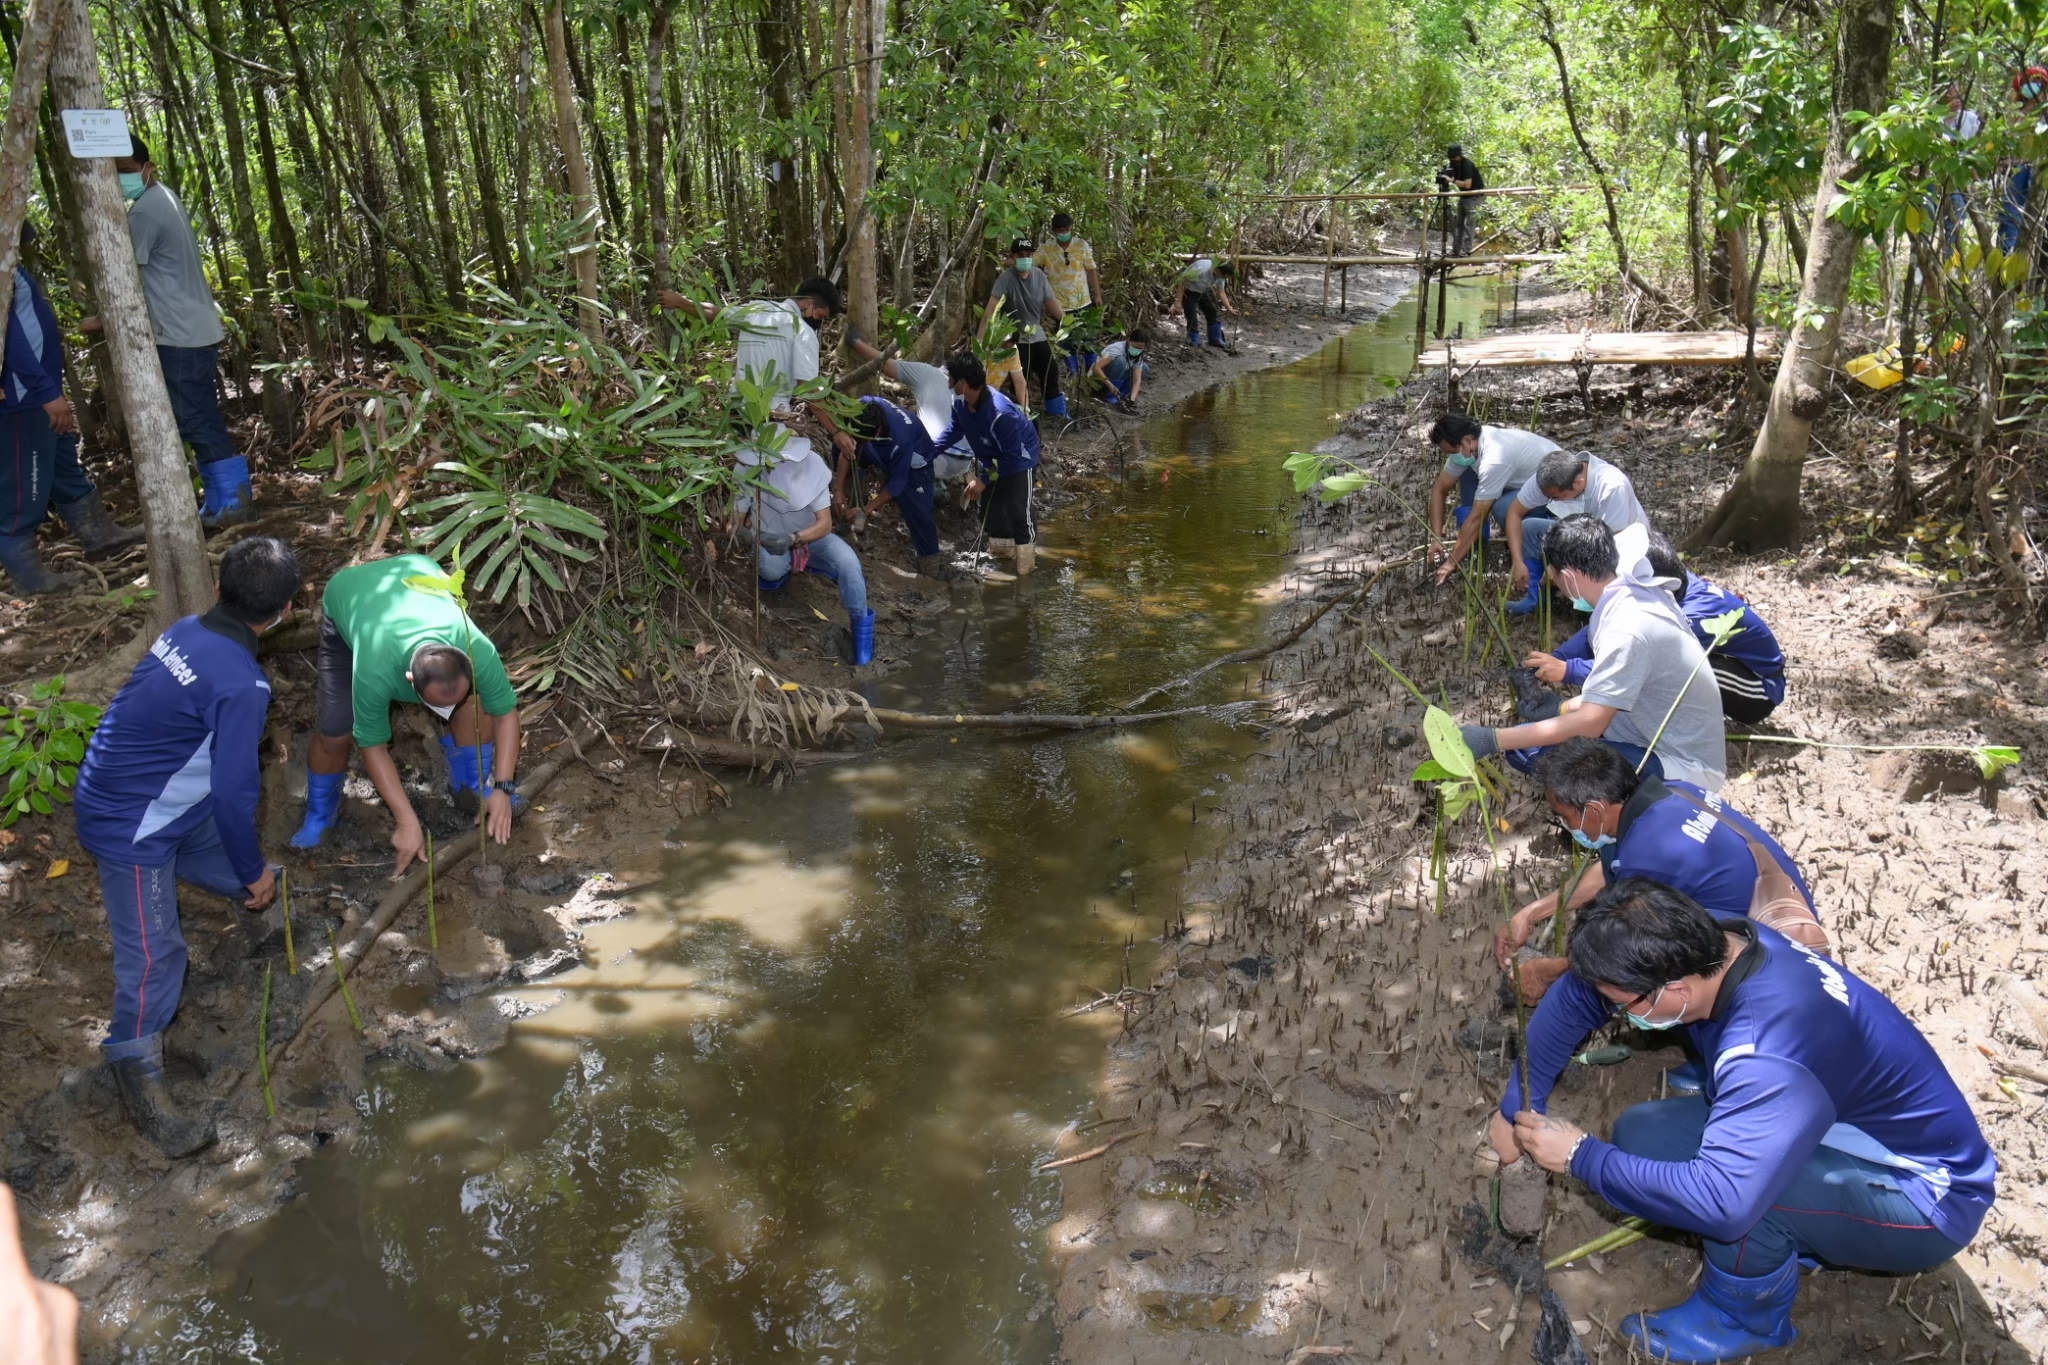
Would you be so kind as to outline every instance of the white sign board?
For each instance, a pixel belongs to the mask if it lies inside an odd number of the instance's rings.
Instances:
[[[74,158],[84,159],[129,156],[133,147],[124,110],[89,110],[67,109],[61,113],[70,152]]]

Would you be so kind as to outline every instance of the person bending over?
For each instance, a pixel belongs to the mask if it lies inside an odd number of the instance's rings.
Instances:
[[[839,455],[833,479],[833,510],[853,523],[857,533],[882,506],[895,503],[910,536],[920,572],[935,576],[943,570],[934,509],[934,453],[931,440],[915,415],[878,396],[861,397],[861,413],[842,431],[820,405],[816,410],[820,421],[830,429]],[[852,509],[846,501],[847,481],[857,459],[875,473],[878,486],[859,510]]]
[[[1738,595],[1688,571],[1676,551],[1662,534],[1650,533],[1646,558],[1654,575],[1676,581],[1678,602],[1704,649],[1719,690],[1724,718],[1751,726],[1766,719],[1784,699],[1786,689],[1785,658],[1772,630],[1747,602]],[[1544,682],[1582,686],[1591,669],[1590,631],[1582,628],[1550,654],[1532,652],[1524,661]],[[1717,648],[1705,623],[1732,611],[1741,613],[1740,630]]]
[[[1554,441],[1522,429],[1482,424],[1464,414],[1446,414],[1433,425],[1428,439],[1446,460],[1431,489],[1428,512],[1431,535],[1430,558],[1438,564],[1436,582],[1444,584],[1484,534],[1489,516],[1504,528],[1510,506],[1528,480],[1535,477],[1544,457],[1560,448]],[[1454,515],[1459,534],[1447,555],[1442,549],[1446,505],[1453,488],[1460,496]]]
[[[428,556],[411,554],[356,565],[334,574],[323,593],[314,735],[308,750],[308,796],[305,820],[289,842],[297,849],[316,848],[338,818],[351,742],[362,749],[364,769],[393,819],[394,880],[423,855],[425,836],[390,751],[390,709],[395,703],[423,704],[449,727],[440,737],[452,800],[467,813],[484,806],[488,835],[502,845],[510,840],[522,733],[516,695],[495,645],[448,592],[432,586],[444,571]]]
[[[1113,406],[1135,407],[1139,400],[1150,367],[1143,360],[1150,341],[1149,334],[1143,328],[1131,328],[1123,336],[1103,349],[1091,371],[1109,390],[1107,401]]]
[[[1534,479],[1524,483],[1520,493],[1510,502],[1505,527],[1510,549],[1514,589],[1524,595],[1505,607],[1510,614],[1527,615],[1540,605],[1545,561],[1543,549],[1546,535],[1556,520],[1579,512],[1595,515],[1613,531],[1650,524],[1627,476],[1621,470],[1588,452],[1571,453],[1556,449],[1542,458]]]
[[[113,944],[114,1000],[108,1035],[102,1046],[130,1122],[168,1157],[187,1157],[215,1140],[212,1121],[180,1110],[163,1073],[163,1040],[181,1001],[187,960],[177,885],[186,882],[260,912],[274,900],[275,872],[263,857],[256,817],[262,785],[260,751],[272,693],[257,657],[259,639],[286,619],[303,578],[294,551],[280,539],[251,538],[233,545],[220,560],[216,604],[204,614],[181,619],[160,635],[108,707],[84,755],[75,786],[74,809],[79,844],[95,858]]]
[[[1034,473],[1040,460],[1040,439],[1035,427],[1019,408],[989,386],[983,365],[970,351],[949,357],[947,371],[954,395],[952,422],[934,443],[936,449],[949,449],[956,440],[965,438],[973,453],[977,468],[966,487],[969,498],[989,490],[983,518],[991,556],[1014,561],[1019,576],[1032,573],[1035,555],[1035,529],[1031,507]]]
[[[1199,318],[1206,321],[1207,343],[1220,349],[1228,349],[1220,314],[1239,315],[1230,299],[1227,287],[1235,275],[1232,262],[1200,257],[1192,261],[1176,278],[1176,295],[1168,316],[1184,316],[1187,328],[1188,346],[1197,348],[1205,344]]]
[[[1696,1291],[1680,1305],[1625,1317],[1620,1328],[1650,1359],[1694,1363],[1732,1361],[1796,1341],[1792,1315],[1804,1258],[1825,1267],[1905,1274],[1924,1272],[1954,1257],[1975,1238],[1995,1198],[1996,1162],[1969,1104],[1927,1040],[1894,1003],[1849,971],[1745,917],[1717,917],[1679,890],[1634,877],[1610,886],[1576,918],[1569,940],[1570,971],[1592,991],[1548,994],[1528,1026],[1528,1102],[1512,1076],[1488,1135],[1503,1162],[1526,1153],[1551,1172],[1572,1175],[1616,1210],[1701,1237],[1705,1257]],[[1702,1093],[1635,1105],[1616,1118],[1609,1142],[1546,1110],[1555,1084],[1580,1041],[1620,1015],[1639,1030],[1679,1032],[1704,1063]]]
[[[1825,955],[1829,941],[1817,918],[1811,891],[1790,855],[1767,831],[1716,796],[1690,783],[1640,775],[1623,753],[1597,740],[1577,736],[1543,752],[1532,768],[1550,809],[1580,848],[1591,855],[1568,902],[1571,909],[1588,902],[1608,883],[1639,875],[1683,891],[1719,917],[1746,915]],[[1536,927],[1554,916],[1559,894],[1554,892],[1523,906],[1495,936],[1495,960],[1507,971]],[[1534,1004],[1566,969],[1563,957],[1524,959],[1517,975],[1526,1003]]]
[[[1704,652],[1671,594],[1672,581],[1652,577],[1642,557],[1646,531],[1632,527],[1619,538],[1595,515],[1579,512],[1557,523],[1549,532],[1545,551],[1551,573],[1579,610],[1590,612],[1594,665],[1580,696],[1564,703],[1558,715],[1508,728],[1461,727],[1474,753],[1482,758],[1506,750],[1509,764],[1527,773],[1542,749],[1580,735],[1602,739],[1623,753],[1637,770],[1693,783],[1704,791],[1718,791],[1725,779],[1725,738],[1718,698],[1711,685]]]

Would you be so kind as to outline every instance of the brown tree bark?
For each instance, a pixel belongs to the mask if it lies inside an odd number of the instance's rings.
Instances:
[[[763,72],[770,109],[777,123],[787,126],[799,104],[801,13],[793,0],[763,0],[763,10],[755,25],[756,46]],[[795,155],[777,155],[766,169],[771,261],[776,262],[781,285],[793,288],[807,273],[809,227],[803,206]]]
[[[647,97],[647,142],[646,161],[647,195],[652,254],[651,288],[655,296],[670,287],[671,265],[669,258],[670,229],[666,181],[666,164],[669,110],[667,95],[666,54],[672,15],[671,6],[664,1],[655,5],[649,19],[646,83]]]
[[[869,202],[876,172],[871,130],[879,94],[886,0],[848,0],[847,26],[850,38],[846,76],[848,95],[847,151],[844,161],[848,239],[847,256],[847,302],[849,322],[866,336],[876,336],[879,330],[878,229]]]
[[[248,151],[241,104],[240,73],[229,58],[230,38],[221,0],[203,0],[203,15],[216,85],[230,186],[230,208],[235,240],[249,278],[253,300],[252,339],[256,350],[274,350],[272,304],[268,262],[257,224],[248,170]]]
[[[494,162],[490,129],[491,108],[482,100],[468,100],[464,102],[471,154],[471,164],[476,178],[480,210],[498,284],[508,289],[516,287],[518,275],[508,240],[499,181],[499,171]],[[485,78],[482,56],[488,49],[474,8],[469,21],[469,48],[466,68],[473,87],[481,90]]]
[[[428,53],[437,49],[425,43],[418,24],[417,0],[400,0],[401,24],[411,51],[409,63],[427,167],[429,198],[435,227],[443,292],[450,308],[458,311],[464,306],[463,255],[459,246],[449,187],[448,162],[443,137],[442,117],[435,89],[435,76],[428,64]]]
[[[152,619],[160,626],[210,607],[215,595],[188,466],[161,370],[126,221],[125,207],[110,159],[85,160],[63,157],[77,197],[86,252],[97,281],[99,309],[108,341],[108,354],[125,407],[131,448],[148,537],[147,560],[154,597]],[[58,6],[49,81],[58,108],[104,109],[105,100],[86,0],[40,0]]]
[[[598,303],[598,266],[595,250],[599,221],[588,164],[584,156],[579,118],[567,53],[567,44],[561,0],[556,0],[545,9],[544,39],[559,142],[563,153],[577,226],[572,257],[577,286],[579,326],[595,340],[601,331]]]
[[[33,0],[24,19],[16,57],[4,127],[0,127],[0,361],[4,357],[14,284],[14,271],[20,256],[20,229],[25,216],[30,175],[36,156],[36,134],[55,31],[53,0]]]
[[[1887,95],[1897,0],[1847,0],[1840,12],[1833,111],[1827,154],[1816,200],[1800,297],[1785,342],[1767,410],[1745,468],[1692,539],[1694,546],[1730,546],[1759,549],[1796,546],[1799,534],[1801,481],[1812,425],[1823,414],[1859,234],[1827,213],[1840,182],[1857,176],[1861,167],[1849,156],[1850,114],[1881,109]]]

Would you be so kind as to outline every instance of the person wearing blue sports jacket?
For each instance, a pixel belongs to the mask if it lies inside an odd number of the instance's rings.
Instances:
[[[0,368],[0,561],[15,592],[28,596],[62,591],[81,582],[78,574],[48,572],[36,550],[36,531],[53,508],[69,526],[89,557],[101,557],[143,540],[142,529],[114,524],[78,458],[78,422],[64,388],[66,369],[59,321],[38,279],[26,265],[16,265],[4,363]],[[23,221],[20,240],[24,253],[33,248],[38,236],[33,224]]]
[[[184,1157],[207,1146],[215,1137],[211,1121],[180,1112],[163,1076],[163,1038],[180,1002],[187,954],[180,923],[177,884],[186,881],[260,912],[274,899],[275,874],[262,855],[255,818],[262,785],[259,754],[270,698],[269,683],[257,660],[258,639],[286,619],[302,579],[291,547],[272,538],[251,538],[233,545],[220,562],[217,604],[204,614],[180,619],[159,637],[108,706],[77,774],[74,804],[79,844],[95,857],[113,940],[115,997],[108,1037],[102,1045],[131,1122],[169,1157]]]
[[[1977,1234],[1995,1198],[1996,1161],[1964,1096],[1927,1040],[1892,1002],[1846,969],[1749,918],[1718,918],[1678,890],[1635,877],[1610,886],[1576,918],[1569,944],[1571,972],[1595,988],[1592,996],[1551,993],[1532,1019],[1528,1037],[1529,1102],[1513,1077],[1488,1134],[1503,1162],[1527,1154],[1549,1171],[1571,1174],[1617,1210],[1701,1237],[1705,1258],[1696,1292],[1678,1306],[1624,1317],[1621,1330],[1653,1359],[1698,1363],[1735,1360],[1796,1341],[1791,1315],[1804,1259],[1825,1266],[1902,1274],[1923,1272],[1956,1256]],[[1706,1064],[1702,1094],[1635,1105],[1618,1116],[1609,1142],[1545,1111],[1551,1090],[1580,1041],[1620,1013],[1642,1031],[1681,1030]]]
[[[936,453],[929,435],[916,416],[879,396],[861,397],[862,412],[851,422],[851,430],[842,430],[820,404],[812,408],[819,421],[830,430],[838,455],[833,484],[833,507],[859,531],[884,504],[895,503],[909,533],[921,572],[938,572],[940,547],[934,507]],[[856,458],[874,470],[879,485],[856,515],[846,500],[846,484]]]
[[[1032,481],[1040,459],[1040,440],[1036,427],[1014,403],[988,386],[984,365],[971,351],[949,357],[946,368],[954,399],[952,421],[947,430],[931,442],[936,450],[949,450],[955,441],[964,438],[975,457],[976,469],[965,490],[971,498],[989,489],[983,520],[991,556],[1000,559],[1014,559],[1018,575],[1030,574],[1035,556],[1035,527],[1031,513]]]
[[[1717,916],[1749,916],[1825,954],[1829,942],[1815,912],[1812,893],[1792,857],[1771,834],[1716,795],[1690,783],[1638,773],[1625,755],[1602,742],[1577,736],[1542,753],[1532,771],[1554,816],[1591,861],[1583,870],[1568,902],[1571,909],[1586,903],[1611,882],[1639,876],[1682,891]],[[1506,971],[1538,926],[1554,916],[1559,893],[1553,892],[1522,907],[1495,935],[1496,961]],[[1524,958],[1515,975],[1526,1004],[1535,1005],[1562,976],[1558,989],[1591,994],[1591,986],[1566,974],[1562,956]],[[1682,1069],[1671,1073],[1674,1088],[1698,1089]]]
[[[1742,613],[1740,628],[1722,647],[1708,650],[1708,662],[1720,690],[1723,715],[1744,725],[1763,722],[1785,698],[1786,686],[1784,654],[1770,627],[1740,596],[1688,571],[1672,546],[1661,534],[1650,533],[1646,558],[1655,576],[1676,580],[1680,585],[1675,595],[1703,648],[1710,646],[1713,637],[1703,624],[1732,610]],[[1531,653],[1524,662],[1546,683],[1582,686],[1593,669],[1589,628],[1582,628],[1550,654]]]

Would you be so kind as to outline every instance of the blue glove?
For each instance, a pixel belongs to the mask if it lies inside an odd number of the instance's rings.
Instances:
[[[1462,738],[1476,759],[1496,756],[1501,752],[1497,729],[1489,727],[1462,725],[1458,728]]]

